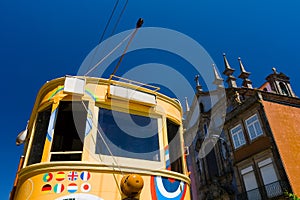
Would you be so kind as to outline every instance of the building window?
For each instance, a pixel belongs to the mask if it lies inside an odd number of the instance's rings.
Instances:
[[[207,137],[208,133],[207,124],[204,124],[203,127],[204,132],[204,136]]]
[[[51,150],[51,161],[81,161],[82,152],[83,148],[83,143],[85,132],[85,128],[87,115],[87,111],[84,108],[88,106],[86,102],[84,107],[83,102],[61,101],[59,104],[57,117],[55,125],[54,134]]]
[[[200,103],[200,113],[204,113],[204,107],[203,103]]]
[[[260,191],[259,191],[257,182],[254,171],[252,166],[250,166],[241,170],[241,174],[243,179],[244,184],[248,199],[252,199],[259,200],[263,199],[261,197]]]
[[[267,193],[268,198],[270,198],[282,195],[283,193],[280,183],[279,184],[278,180],[271,158],[268,158],[258,163],[258,168],[259,166],[260,171],[263,181],[265,189]]]
[[[246,124],[248,132],[249,135],[251,140],[252,140],[258,137],[263,134],[263,132],[260,124],[258,118],[257,114],[256,114],[252,116],[246,120]]]
[[[214,145],[212,142],[208,142],[205,144],[204,151],[206,155],[206,163],[208,167],[208,169],[207,169],[209,177],[206,177],[212,181],[216,179],[219,175],[219,170],[218,165],[217,158],[215,150]]]
[[[95,153],[108,156],[113,156],[146,160],[153,161],[159,161],[161,160],[159,148],[158,122],[158,118],[152,118],[154,117],[136,115],[118,111],[101,108],[99,108],[98,127],[99,133],[97,134],[96,145],[96,149]]]
[[[230,130],[232,139],[234,146],[235,150],[236,149],[240,147],[245,144],[246,144],[245,138],[244,135],[242,128],[242,127],[240,124]]]
[[[289,94],[287,89],[284,83],[280,82],[279,84],[281,91],[282,94],[287,96]]]

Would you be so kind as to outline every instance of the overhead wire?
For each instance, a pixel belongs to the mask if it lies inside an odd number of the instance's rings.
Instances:
[[[99,61],[89,70],[86,72],[84,76],[88,75],[90,73],[95,70],[98,66],[122,45],[125,41],[129,39],[129,42],[128,42],[126,47],[116,67],[115,68],[114,73],[115,73],[119,66],[127,50],[129,45],[133,39],[138,29],[141,25],[142,23],[139,25],[137,24],[136,28],[131,32],[114,48],[106,55]],[[105,139],[98,127],[92,119],[92,126],[97,127],[97,134],[101,139],[104,145],[107,149],[109,153],[113,160],[112,167],[114,171],[118,171],[114,168],[116,167],[121,174],[124,175],[124,174],[121,167],[113,153],[111,149],[105,140]],[[100,45],[98,45],[102,42],[116,10],[118,6],[120,0],[117,0],[112,11],[101,36],[98,44],[94,51],[90,61],[89,67],[91,67],[93,61]],[[117,20],[110,35],[110,37],[114,34],[119,23],[126,9],[128,2],[128,0],[126,0],[121,12],[119,15]],[[121,189],[118,183],[115,173],[112,173],[113,176],[118,189],[121,195]],[[82,100],[82,102],[86,111],[88,113],[88,109]],[[143,22],[141,21],[143,20],[139,19],[138,23]],[[106,46],[102,49],[103,52],[106,47]],[[96,142],[94,140],[95,144],[96,146]]]
[[[130,37],[130,38],[112,74],[109,79],[109,81],[116,72],[119,67],[122,60],[127,50],[138,30],[142,25],[144,20],[140,18],[137,23],[135,29],[129,34],[114,48],[105,56],[99,61],[89,70],[86,72],[84,76],[85,76],[90,73],[94,70],[106,59],[114,52]],[[110,148],[101,132],[98,127],[98,126],[95,125],[93,119],[92,122],[92,126],[97,127],[97,134],[101,139],[104,145],[108,151],[113,160],[112,167],[115,172],[116,170],[114,166],[118,169],[121,174],[124,175],[124,174],[121,167]],[[126,2],[124,6],[111,33],[111,35],[113,35],[128,4],[128,0],[126,0]],[[114,13],[119,1],[120,0],[118,0],[108,21],[108,22],[100,39],[100,43],[102,42],[103,38]],[[118,189],[121,195],[121,189],[118,183],[115,173],[112,173],[113,176]],[[90,62],[90,66],[93,60],[97,50],[98,47],[99,49],[99,44],[96,49],[94,51],[92,58]],[[86,111],[88,113],[88,109],[82,100],[82,102]],[[96,146],[96,142],[94,140],[95,144]],[[89,125],[91,125],[90,123],[89,121]]]
[[[113,9],[113,11],[112,11],[110,16],[107,22],[103,32],[100,39],[98,44],[100,44],[102,41],[106,31],[110,23],[116,9],[119,3],[119,0],[117,0],[117,1]]]
[[[128,48],[132,41],[138,30],[142,25],[143,23],[143,19],[139,18],[138,22],[137,23],[136,27],[134,31],[131,35],[130,39],[127,44],[118,62],[111,75],[109,80],[111,80],[112,76],[114,76],[120,65],[128,49]]]
[[[88,125],[92,127],[96,127],[97,129],[97,133],[100,137],[104,145],[107,149],[113,160],[112,167],[113,171],[117,171],[114,166],[114,164],[115,162],[115,164],[122,176],[124,176],[124,172],[123,172],[121,167],[117,160],[113,154],[109,146],[105,140],[102,134],[99,129],[94,122],[94,120],[92,120],[91,124],[88,120]],[[112,172],[113,177],[116,184],[118,190],[120,194],[122,194],[120,186],[118,183],[117,178],[114,172]],[[88,113],[88,109],[85,104],[84,101],[81,101],[83,105],[86,112]],[[96,143],[94,140],[94,144],[96,145]],[[100,156],[99,157],[100,159]]]
[[[112,19],[114,13],[119,3],[119,0],[117,0],[117,1],[110,16],[102,34],[98,44],[96,48],[93,53],[92,58],[90,60],[89,68],[91,67],[92,61],[93,61],[97,51],[99,47],[99,45],[103,40],[105,33],[106,32],[109,25]],[[120,20],[124,13],[128,4],[128,0],[126,0],[126,1],[122,9],[121,13],[120,13],[116,22],[110,35],[108,36],[110,37],[114,34],[117,27],[120,21]],[[102,58],[102,61],[95,64],[85,75],[85,76],[91,72],[109,56],[106,55],[104,60]],[[114,51],[118,48],[114,48],[113,51]],[[111,55],[112,52],[111,52],[107,55]],[[103,50],[105,49],[107,44],[106,44]],[[118,47],[120,46],[122,45],[118,45]]]
[[[111,22],[113,16],[115,12],[120,0],[117,0],[114,6],[110,16],[106,24],[101,36],[97,46],[96,49],[95,49],[89,64],[89,68],[91,66],[92,62],[94,59],[96,53],[99,47],[99,45],[103,40],[105,34],[109,25]]]
[[[97,46],[94,52],[90,61],[89,67],[91,67],[92,63],[100,45],[98,45],[102,42],[106,32],[110,24],[118,5],[120,0],[117,0],[112,11],[110,16],[103,31]],[[92,121],[93,126],[98,128],[97,129],[97,135],[100,137],[112,158],[114,162],[112,165],[113,170],[115,171],[115,167],[113,166],[117,165],[116,166],[122,175],[124,175],[122,169],[106,141],[105,140],[99,129],[94,123],[94,121]],[[114,48],[103,58],[99,61],[87,72],[86,72],[84,76],[85,76],[94,70],[107,58],[123,44],[132,34],[131,32],[128,36],[127,36]],[[114,26],[110,36],[112,36],[114,33],[126,8],[128,3],[128,0],[126,0],[126,2]],[[116,177],[114,173],[112,173],[118,189],[121,194],[121,190]],[[82,102],[86,111],[87,113],[88,111],[86,105]]]
[[[127,6],[128,2],[128,0],[126,0],[125,5],[124,5],[122,10],[118,18],[112,31],[110,36],[112,36],[114,33],[120,21],[121,17],[122,17],[125,10]]]
[[[104,57],[99,61],[87,72],[86,72],[84,76],[88,75],[90,73],[94,70],[107,58],[122,45],[135,31],[135,30],[133,31],[124,38],[117,46],[113,49]]]
[[[120,172],[121,172],[122,176],[124,174],[118,162],[112,152],[109,146],[105,140],[102,134],[98,128],[97,129],[97,133],[100,137],[104,145],[107,149],[112,158]],[[89,122],[89,126],[93,127],[97,127],[97,126],[92,119],[92,125],[89,121],[88,124]],[[86,112],[88,113],[88,109],[85,104],[84,101],[81,101]]]

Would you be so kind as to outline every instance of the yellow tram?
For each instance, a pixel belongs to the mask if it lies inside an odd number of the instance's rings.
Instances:
[[[190,200],[190,181],[185,160],[182,121],[182,109],[179,102],[158,92],[159,88],[116,77],[108,79],[78,76],[67,76],[47,82],[39,92],[27,128],[27,134],[24,144],[24,154],[21,158],[17,174],[10,198],[14,200],[111,200],[128,200],[132,199],[149,200]]]

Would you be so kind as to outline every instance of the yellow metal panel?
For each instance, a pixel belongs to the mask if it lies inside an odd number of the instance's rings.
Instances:
[[[23,173],[19,183],[18,191],[17,189],[15,200],[25,200],[23,199],[38,200],[42,199],[47,200],[52,200],[64,197],[65,198],[69,198],[73,195],[91,195],[100,199],[107,200],[121,200],[121,196],[120,183],[123,176],[120,172],[111,170],[109,171],[96,170],[96,168],[87,169],[83,169],[78,166],[53,167],[46,168],[44,166],[42,170],[37,169]],[[164,195],[168,195],[168,192],[162,188],[163,186],[158,183],[152,181],[154,178],[158,180],[160,179],[160,175],[151,175],[151,173],[147,174],[141,174],[144,182],[144,186],[140,196],[140,200],[156,199],[155,196],[161,191],[165,191]],[[190,200],[190,194],[189,183],[183,183],[182,181],[182,186],[178,186],[178,194],[182,194],[184,196],[183,200]],[[167,174],[162,173],[162,175],[168,177]],[[176,180],[172,180],[171,183]]]
[[[157,101],[157,106],[156,110],[163,113],[169,118],[173,121],[177,123],[177,124],[181,124],[182,116],[181,109],[165,99],[160,99],[160,97]]]

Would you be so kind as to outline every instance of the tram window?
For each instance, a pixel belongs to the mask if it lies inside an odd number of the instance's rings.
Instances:
[[[77,102],[61,101],[58,108],[58,112],[54,132],[53,141],[51,149],[51,161],[80,161],[83,148],[84,133],[85,129],[87,115],[87,111],[85,109],[87,105],[86,101],[84,106],[82,102]]]
[[[28,165],[34,164],[36,163],[40,163],[41,161],[42,156],[45,142],[47,133],[48,126],[50,118],[51,112],[51,107],[49,107],[44,110],[39,112],[37,118],[35,128],[34,136],[30,152],[30,155],[28,161]]]
[[[180,147],[182,145],[180,140],[179,125],[176,124],[171,121],[172,120],[167,119],[167,125],[168,139],[169,155],[171,166],[171,171],[175,171],[181,173],[183,173],[182,158],[182,151]]]
[[[157,118],[153,118],[149,117],[136,115],[100,108],[99,111],[99,115],[98,132],[96,142],[96,154],[99,154],[111,156],[111,154],[114,156],[132,158],[154,161],[160,161],[159,143],[158,130],[158,122]]]
[[[53,154],[51,157],[51,161],[81,161],[81,158],[82,154],[80,153],[77,153],[73,154]]]

